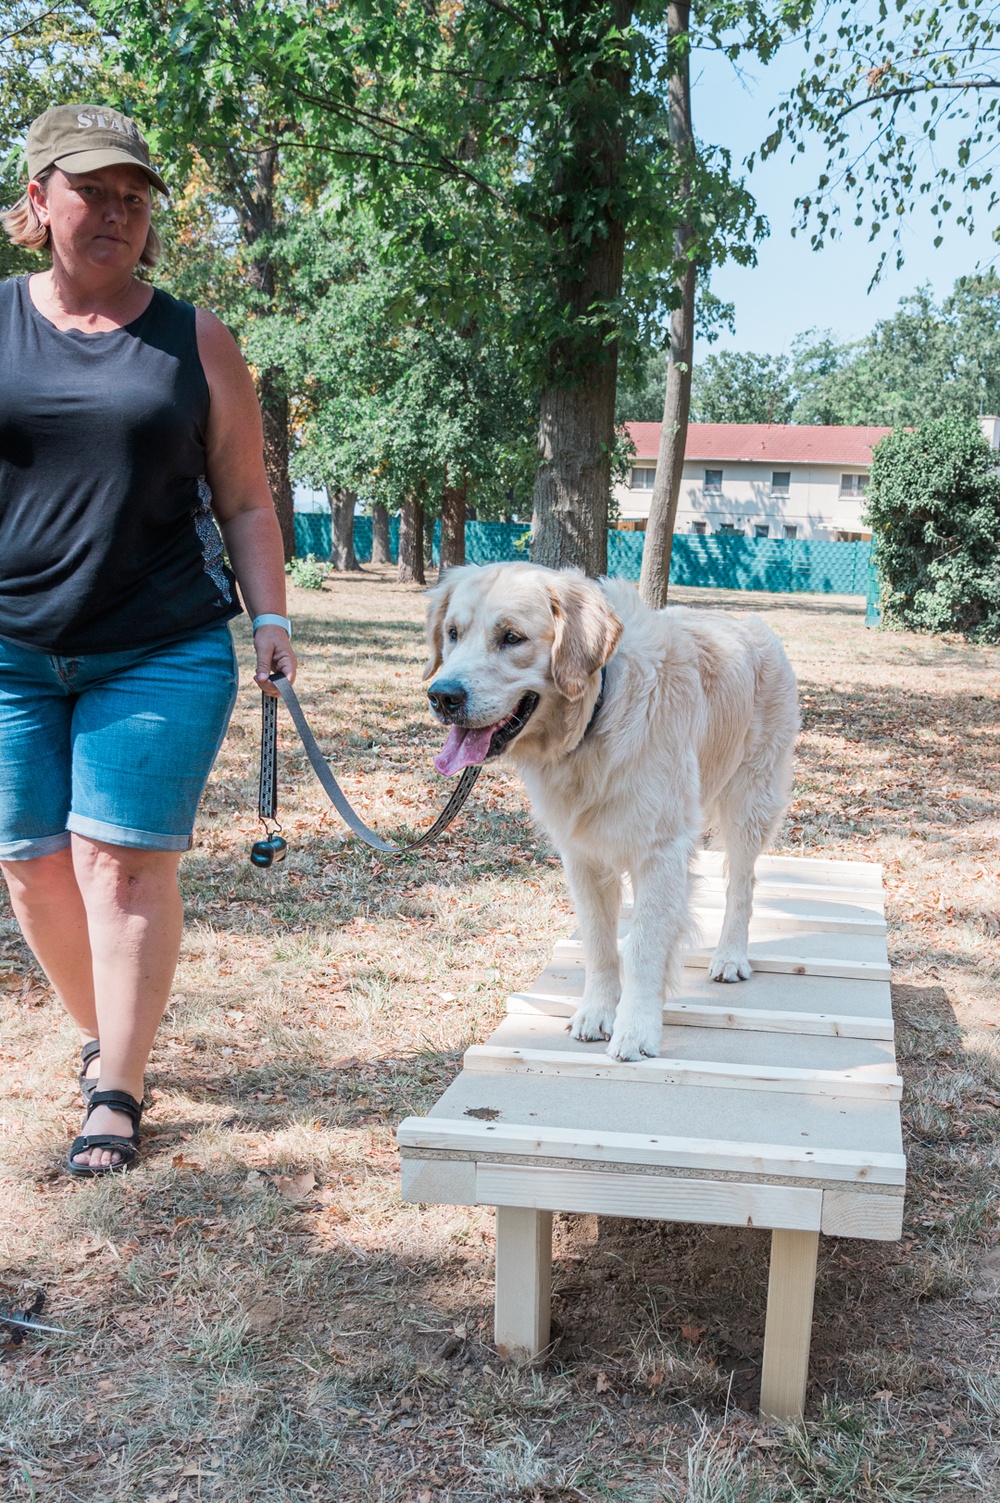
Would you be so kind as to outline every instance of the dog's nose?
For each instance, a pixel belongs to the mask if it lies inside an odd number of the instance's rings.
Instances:
[[[428,694],[430,705],[437,715],[444,719],[455,720],[464,715],[468,697],[466,689],[460,683],[452,681],[437,681],[429,687]]]

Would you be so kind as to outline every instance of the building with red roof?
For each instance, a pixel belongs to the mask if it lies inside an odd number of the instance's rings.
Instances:
[[[874,445],[892,429],[882,427],[691,423],[688,431],[676,529],[678,533],[736,532],[746,536],[820,538],[850,540],[870,535],[862,520],[863,496]],[[636,449],[628,479],[616,487],[616,498],[623,525],[642,528],[648,518],[660,438],[660,423],[633,423],[625,425]]]

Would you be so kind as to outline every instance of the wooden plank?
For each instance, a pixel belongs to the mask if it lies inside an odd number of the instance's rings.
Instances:
[[[663,1009],[664,1025],[728,1029],[770,1033],[809,1034],[834,1037],[891,1041],[894,1037],[894,1026],[891,1020],[845,1015],[747,1008],[715,1007],[689,1003],[667,1002]],[[508,1015],[535,1015],[570,1018],[577,1009],[580,1000],[549,993],[518,992],[507,997]]]
[[[477,1205],[475,1165],[472,1161],[402,1157],[401,1162],[401,1196],[404,1201],[430,1204]]]
[[[691,1061],[669,1058],[652,1058],[625,1062],[612,1059],[605,1054],[573,1052],[550,1049],[487,1044],[468,1047],[463,1060],[464,1069],[477,1074],[520,1073],[605,1079],[654,1085],[695,1086],[788,1093],[826,1098],[836,1097],[878,1100],[900,1100],[903,1082],[890,1064],[861,1065],[849,1070],[806,1069],[774,1065],[723,1063],[705,1060]]]
[[[479,1154],[562,1158],[736,1172],[745,1174],[896,1185],[905,1183],[906,1160],[899,1154],[691,1137],[592,1130],[440,1116],[404,1118],[396,1132],[400,1147],[467,1151]]]
[[[762,880],[758,878],[754,888],[754,903],[760,899],[799,898],[840,903],[854,903],[880,912],[884,911],[885,894],[882,888],[841,886],[784,879]],[[726,881],[721,875],[707,875],[695,872],[696,894],[726,894]]]
[[[891,969],[888,962],[877,961],[828,959],[821,956],[804,956],[800,958],[760,954],[751,942],[748,951],[751,964],[756,972],[879,981],[891,981]],[[683,966],[707,970],[714,952],[714,946],[686,951],[683,957]]]
[[[516,1361],[530,1361],[539,1355],[549,1343],[551,1282],[551,1212],[525,1207],[498,1205],[496,1215],[495,1342],[500,1356]]]
[[[796,956],[762,953],[752,940],[747,951],[754,971],[767,973],[839,977],[846,979],[858,979],[886,981],[891,980],[891,969],[887,960],[859,960],[828,958],[822,955]],[[714,954],[714,946],[687,948],[682,957],[683,967],[707,969]],[[566,939],[555,942],[553,954],[557,960],[573,960],[583,957],[583,944],[580,940]]]
[[[904,1202],[903,1195],[861,1194],[838,1190],[824,1190],[824,1194],[820,1229],[825,1235],[855,1237],[870,1240],[898,1240],[902,1233]]]
[[[522,1206],[559,1211],[677,1221],[695,1224],[732,1225],[809,1230],[819,1230],[824,1191],[818,1189],[605,1172],[580,1169],[548,1168],[480,1162],[477,1167],[477,1197],[480,1204]]]
[[[815,912],[795,912],[790,904],[786,908],[754,902],[753,921],[767,924],[768,930],[795,932],[826,933],[846,933],[886,935],[885,916],[859,908],[852,914],[842,914]],[[697,903],[691,905],[691,915],[700,924],[716,924],[722,919],[724,904]],[[800,904],[803,910],[807,904]]]
[[[848,862],[823,858],[806,858],[764,855],[757,859],[755,874],[758,883],[775,881],[804,882],[814,885],[837,885],[853,888],[881,889],[882,883],[882,867],[875,863]],[[699,875],[722,876],[724,869],[724,853],[720,851],[697,851],[693,861],[693,868]]]
[[[765,1331],[760,1409],[762,1419],[789,1422],[802,1417],[806,1392],[818,1247],[818,1231],[775,1230],[772,1234],[767,1311]]]
[[[728,1010],[734,1005],[739,1011],[808,1012],[876,1020],[892,1026],[891,993],[889,983],[833,977],[815,977],[759,972],[736,988],[711,981],[706,974],[687,967],[681,977],[681,988],[666,1005]],[[530,1001],[538,997],[554,1003],[543,1010],[551,1015],[558,1015],[557,1002],[566,1003],[569,1013],[576,1010],[583,993],[586,972],[581,953],[577,958],[549,962],[535,981],[514,996]]]

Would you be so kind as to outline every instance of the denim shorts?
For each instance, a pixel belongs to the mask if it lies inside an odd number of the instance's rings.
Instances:
[[[150,850],[179,851],[190,847],[197,806],[226,731],[236,696],[238,671],[229,627],[222,623],[168,644],[125,651],[67,657],[31,650],[0,637],[0,860],[33,859],[68,846],[71,832],[110,844]]]

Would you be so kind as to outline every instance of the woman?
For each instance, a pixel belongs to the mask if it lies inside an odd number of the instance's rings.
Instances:
[[[155,263],[160,243],[151,225],[152,190],[166,191],[135,123],[105,106],[59,106],[42,114],[28,130],[28,192],[2,219],[13,243],[49,249],[51,269],[0,283],[0,861],[21,931],[82,1036],[87,1117],[66,1161],[71,1174],[94,1176],[127,1166],[138,1150],[146,1061],[171,988],[183,925],[177,871],[181,851],[189,848],[196,809],[234,704],[238,675],[227,622],[240,613],[233,574],[254,621],[257,683],[269,693],[272,670],[294,678],[280,532],[264,470],[260,413],[250,375],[234,340],[220,320],[136,279],[136,267]],[[224,563],[214,512],[233,572]]]

